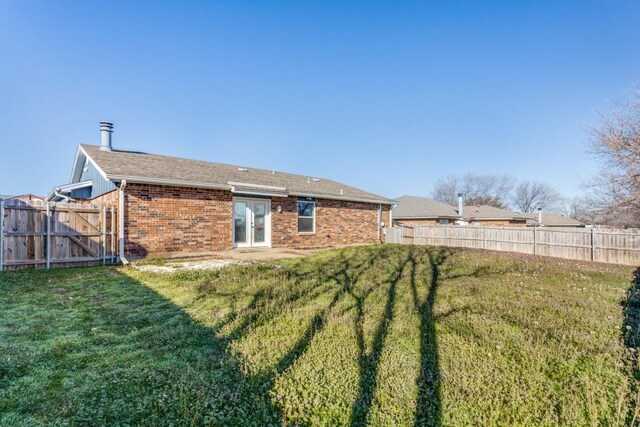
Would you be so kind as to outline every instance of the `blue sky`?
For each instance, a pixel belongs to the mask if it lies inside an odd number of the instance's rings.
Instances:
[[[56,184],[67,183],[77,143],[99,144],[99,120],[115,122],[114,147],[294,172],[334,179],[390,197],[406,194],[428,195],[438,177],[469,172],[503,174],[551,183],[568,196],[580,193],[580,184],[597,168],[585,151],[586,126],[597,123],[597,111],[608,112],[611,103],[640,83],[640,1],[369,2],[45,2],[0,0],[0,193],[46,193]]]

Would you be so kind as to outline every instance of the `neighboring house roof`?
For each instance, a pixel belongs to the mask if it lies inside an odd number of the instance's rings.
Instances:
[[[405,195],[395,199],[398,204],[393,210],[393,219],[426,218],[458,218],[457,209],[453,206],[430,199],[422,197]]]
[[[29,193],[27,194],[20,195],[9,197],[13,199],[30,200],[45,200],[45,198],[41,196]]]
[[[295,196],[314,197],[388,204],[394,204],[395,201],[331,180],[274,171],[159,155],[120,150],[102,151],[99,147],[85,144],[79,146],[78,154],[71,183],[78,177],[77,167],[82,168],[83,161],[77,161],[80,154],[88,157],[101,171],[107,179],[116,182],[126,180],[131,183],[145,183],[207,188],[214,188],[230,190],[236,193],[281,196]]]
[[[528,219],[523,214],[487,205],[481,205],[477,206],[465,206],[463,209],[463,218],[471,220],[516,220],[525,221]]]
[[[542,211],[542,226],[559,227],[584,227],[585,224],[572,218],[567,217],[556,213]],[[529,218],[527,222],[528,225],[539,225],[541,224],[537,221],[538,217],[538,213],[523,213],[522,216]]]

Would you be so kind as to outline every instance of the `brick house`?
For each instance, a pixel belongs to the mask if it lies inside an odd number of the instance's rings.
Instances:
[[[516,227],[535,227],[539,226],[552,227],[584,227],[585,224],[570,218],[551,212],[521,213],[486,205],[475,205],[463,206],[461,194],[459,197],[459,203],[457,207],[430,199],[416,196],[403,196],[396,198],[398,204],[393,210],[393,225],[450,225],[473,226]]]
[[[526,227],[531,218],[519,213],[486,205],[468,206],[463,206],[461,195],[458,207],[423,197],[413,196],[401,196],[396,199],[398,204],[393,211],[393,223],[399,225],[448,225],[471,226],[515,226]]]
[[[70,183],[54,188],[47,200],[81,199],[99,203],[109,202],[118,205],[120,255],[136,258],[154,255],[189,253],[204,253],[235,248],[279,247],[305,248],[338,245],[373,243],[381,240],[382,228],[390,224],[392,200],[327,179],[231,165],[113,149],[111,142],[112,124],[101,122],[102,146],[78,145]]]
[[[462,219],[455,207],[450,205],[427,198],[415,196],[403,196],[396,198],[398,204],[393,210],[393,225],[447,225],[459,223]]]

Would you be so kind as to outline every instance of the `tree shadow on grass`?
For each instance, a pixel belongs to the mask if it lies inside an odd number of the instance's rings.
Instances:
[[[440,376],[438,347],[435,326],[436,319],[433,312],[440,276],[440,269],[450,254],[450,250],[442,248],[438,250],[431,250],[427,252],[431,274],[429,288],[426,298],[421,302],[418,291],[420,280],[417,276],[418,261],[412,256],[411,261],[410,284],[414,306],[420,317],[420,352],[421,358],[419,375],[417,381],[418,392],[416,412],[414,426],[441,426],[441,409]],[[453,313],[449,312],[445,316]]]
[[[13,301],[3,298],[0,305],[12,323],[22,322],[19,329],[12,330],[2,323],[3,353],[7,351],[20,368],[1,363],[0,425],[40,424],[127,425],[244,425],[254,422],[264,425],[280,425],[277,411],[271,404],[263,384],[243,372],[239,362],[229,354],[227,340],[218,338],[213,330],[196,322],[181,308],[152,289],[114,268],[72,271],[10,273],[3,276],[4,288],[15,296]],[[30,307],[37,307],[37,316],[22,317],[22,311],[36,311]],[[37,285],[24,292],[24,280]]]
[[[163,425],[282,425],[284,418],[269,396],[275,379],[295,364],[327,324],[327,319],[338,303],[346,298],[354,303],[360,374],[358,396],[352,407],[351,424],[366,424],[378,380],[380,359],[392,321],[398,284],[408,265],[412,266],[411,287],[417,287],[416,262],[413,253],[384,246],[364,252],[345,250],[305,270],[300,263],[280,273],[264,272],[262,279],[274,280],[248,296],[248,302],[214,325],[206,326],[195,320],[182,308],[153,289],[116,269],[24,273],[27,278],[38,282],[33,291],[42,294],[36,305],[49,321],[40,326],[35,317],[27,318],[25,331],[7,335],[8,345],[0,348],[9,357],[0,361],[0,387],[5,391],[0,400],[0,424],[19,424],[32,420],[44,423]],[[244,337],[257,326],[266,324],[294,305],[302,305],[325,294],[330,295],[327,303],[312,316],[307,327],[267,373],[248,374],[229,348],[233,342]],[[419,302],[416,290],[414,300],[421,317],[422,358],[418,414],[429,411],[429,419],[434,419],[428,399],[432,399],[432,364],[435,339],[431,311],[435,297],[435,286],[431,286],[426,302]],[[387,287],[385,304],[374,334],[371,352],[366,355],[363,323],[366,301],[370,294],[383,286]],[[34,304],[34,296],[24,295],[24,300],[0,299],[0,307],[10,317],[15,304]],[[366,283],[361,280],[379,262],[383,262],[382,277],[376,276]],[[213,285],[199,287],[200,297],[219,294]],[[432,282],[437,283],[437,268],[443,260],[432,258]],[[35,355],[16,368],[14,363],[21,353]],[[12,280],[16,293],[22,288],[19,273]],[[46,329],[45,333],[29,338],[38,327]]]
[[[399,260],[387,279],[378,282],[361,293],[356,293],[352,286],[346,291],[355,302],[356,312],[354,323],[359,354],[359,378],[358,396],[353,404],[350,424],[353,426],[366,425],[368,415],[370,411],[378,380],[378,370],[383,348],[392,322],[395,302],[397,285],[409,261],[409,257]],[[374,334],[372,348],[370,353],[366,353],[365,339],[363,326],[364,320],[364,305],[369,295],[380,286],[388,284],[385,307]]]
[[[640,321],[640,267],[634,271],[632,282],[623,305],[624,313],[624,321],[622,330],[622,334],[625,345],[630,350],[629,367],[631,373],[630,390],[631,404],[627,413],[627,425],[640,425],[640,390],[639,386],[640,382]]]

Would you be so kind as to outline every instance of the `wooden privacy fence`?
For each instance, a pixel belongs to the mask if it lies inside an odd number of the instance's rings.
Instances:
[[[523,253],[577,260],[583,260],[617,264],[640,265],[640,231],[634,230],[587,228],[557,228],[533,227],[529,228],[507,227],[492,227],[423,225],[386,228],[385,233],[387,243],[396,243],[473,248]]]
[[[0,200],[0,271],[29,267],[44,268],[114,264],[116,262],[117,240],[116,220],[117,212],[112,205],[98,205],[33,201],[25,201],[13,199]]]

